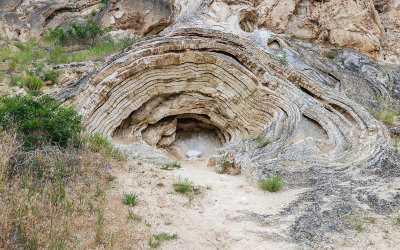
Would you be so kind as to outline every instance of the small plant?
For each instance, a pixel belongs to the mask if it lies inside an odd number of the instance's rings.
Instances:
[[[353,215],[352,217],[354,228],[359,233],[368,229],[368,225],[370,222],[369,218],[368,220],[368,216],[367,212],[363,211],[361,211]]]
[[[126,205],[135,206],[139,204],[139,202],[138,195],[137,195],[133,193],[129,194],[123,194],[123,204]]]
[[[330,59],[333,59],[337,57],[337,53],[335,51],[329,50],[331,51],[327,51],[323,52],[323,56]]]
[[[43,83],[42,79],[37,76],[30,74],[28,74],[25,79],[24,84],[24,85],[29,91],[32,95],[37,95],[41,92],[40,91],[44,84]]]
[[[178,238],[178,235],[176,233],[171,235],[172,234],[165,233],[162,233],[158,234],[153,234],[151,238],[149,240],[149,244],[152,248],[156,248],[160,246],[164,241],[176,239]]]
[[[57,83],[57,79],[60,74],[60,72],[59,71],[51,70],[47,70],[49,71],[45,72],[44,76],[44,80],[47,81],[51,81],[52,84],[56,84]]]
[[[271,143],[273,141],[269,138],[263,137],[261,136],[258,140],[258,148],[262,148]]]
[[[170,221],[165,221],[165,223],[163,224],[168,225],[172,225],[172,222]]]
[[[110,181],[114,181],[117,177],[111,174],[108,174],[106,177],[107,181],[112,182]]]
[[[282,176],[273,176],[272,178],[264,179],[265,178],[260,179],[259,183],[259,187],[263,190],[266,190],[272,192],[276,192],[280,190],[281,190],[284,185],[284,182]]]
[[[175,161],[176,162],[168,163],[164,164],[161,168],[162,170],[166,170],[171,171],[169,170],[177,169],[181,168],[181,164],[179,164],[179,163]]]
[[[102,209],[98,209],[97,212],[98,217],[96,225],[96,240],[100,243],[102,242],[103,232],[104,214],[103,210]]]
[[[131,210],[129,208],[128,213],[128,219],[132,220],[136,222],[141,222],[143,219],[143,217],[135,213]]]
[[[399,216],[396,220],[397,224],[400,224],[400,218]]]
[[[16,86],[22,88],[24,84],[24,79],[22,75],[18,74],[14,74],[10,76],[10,85],[12,86]]]
[[[97,132],[93,132],[86,136],[86,140],[89,144],[88,147],[92,152],[96,152],[100,153],[106,158],[110,157],[122,162],[126,160],[127,156],[122,152],[114,147],[114,144],[110,141],[108,137],[101,134]]]
[[[185,178],[183,181],[179,180],[179,181],[173,184],[174,190],[177,192],[185,194],[192,191],[194,187],[193,184],[189,179]]]
[[[217,173],[221,174],[226,173],[228,169],[231,165],[231,164],[228,160],[227,158],[227,154],[221,154],[219,158],[218,159],[218,166],[219,168],[217,169]]]
[[[282,52],[282,56],[279,58],[279,62],[283,65],[288,65],[287,57],[287,53],[284,49]]]

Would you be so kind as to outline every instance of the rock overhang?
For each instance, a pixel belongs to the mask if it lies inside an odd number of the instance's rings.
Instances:
[[[235,143],[260,134],[273,142],[267,148],[270,152],[272,158],[285,148],[287,159],[335,164],[366,161],[371,163],[376,161],[387,143],[388,136],[386,130],[360,106],[336,91],[303,74],[290,66],[278,62],[267,47],[269,43],[255,43],[249,39],[211,29],[187,28],[140,40],[118,54],[86,77],[73,84],[66,85],[64,89],[70,88],[69,94],[58,94],[60,100],[73,98],[83,116],[86,127],[89,131],[96,131],[110,136],[120,143],[127,144],[142,140],[146,141],[155,146],[170,146],[174,141],[177,124],[175,120],[187,116],[203,124],[212,125],[222,143],[228,142]],[[295,141],[301,131],[300,125],[304,119],[311,120],[328,137]],[[155,138],[148,139],[151,133],[156,134]],[[309,148],[307,153],[297,148]]]

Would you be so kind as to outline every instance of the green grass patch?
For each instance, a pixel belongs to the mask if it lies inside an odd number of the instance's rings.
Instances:
[[[181,164],[175,161],[176,162],[168,163],[164,164],[161,168],[162,170],[166,170],[171,171],[169,170],[177,169],[181,168]]]
[[[130,194],[123,194],[123,200],[122,200],[124,205],[126,205],[135,206],[139,204],[139,199],[137,194],[132,193]]]
[[[282,189],[284,185],[284,182],[282,176],[275,176],[265,179],[264,178],[260,179],[259,184],[260,189],[265,190],[272,192],[276,192]]]
[[[333,59],[337,57],[337,53],[335,51],[329,50],[331,51],[327,51],[323,52],[323,56],[330,59]]]
[[[159,234],[153,234],[151,238],[149,240],[149,244],[152,248],[156,248],[160,247],[162,243],[168,240],[178,239],[178,235],[176,233],[172,234],[165,233],[161,233]]]
[[[190,192],[193,191],[194,185],[193,187],[193,183],[186,178],[182,181],[183,180],[178,180],[177,182],[173,183],[174,190],[177,192],[185,194]]]
[[[61,72],[59,71],[54,70],[50,69],[51,70],[46,71],[44,75],[44,80],[47,81],[51,81],[52,84],[56,84],[57,82],[57,78],[60,76]]]

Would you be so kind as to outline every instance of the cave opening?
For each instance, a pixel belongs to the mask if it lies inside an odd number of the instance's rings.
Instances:
[[[170,145],[165,148],[179,159],[188,159],[190,160],[205,159],[214,154],[217,148],[221,147],[225,142],[225,137],[221,130],[215,126],[209,123],[206,123],[197,119],[193,118],[178,117],[175,135],[175,141]]]

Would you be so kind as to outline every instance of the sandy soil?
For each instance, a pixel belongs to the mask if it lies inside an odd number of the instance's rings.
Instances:
[[[159,166],[136,159],[129,162],[124,169],[112,169],[112,173],[117,177],[107,195],[105,206],[105,226],[104,233],[111,241],[115,236],[115,242],[108,242],[105,248],[124,249],[150,249],[148,241],[153,234],[166,233],[178,235],[178,239],[167,241],[161,244],[160,249],[292,249],[300,249],[299,246],[280,236],[293,221],[294,215],[275,221],[282,216],[275,216],[284,205],[295,199],[303,190],[294,190],[284,189],[276,193],[265,192],[259,189],[256,183],[242,175],[235,176],[216,173],[213,169],[207,168],[205,161],[181,161],[182,168],[171,171],[161,170]],[[338,249],[397,249],[400,236],[399,224],[394,223],[394,217],[375,216],[375,221],[364,224],[366,229],[361,232],[350,231],[345,234],[334,235],[331,247]],[[173,183],[179,179],[187,178],[201,190],[190,199],[190,195],[178,194],[173,188]],[[123,193],[133,193],[139,194],[140,204],[134,207],[130,207],[122,204]],[[129,210],[143,219],[140,221],[135,221],[129,218]]]
[[[286,242],[273,234],[284,228],[277,228],[268,221],[263,219],[277,213],[284,204],[295,198],[301,190],[285,190],[275,193],[265,192],[259,189],[255,183],[240,175],[234,176],[219,174],[207,167],[204,161],[181,162],[183,168],[171,171],[162,170],[156,166],[138,161],[128,164],[126,171],[114,170],[117,179],[108,196],[105,215],[110,221],[108,231],[119,231],[119,238],[113,247],[128,247],[144,249],[149,249],[148,240],[152,234],[157,234],[162,232],[178,234],[178,240],[165,241],[159,249],[292,249],[296,246]],[[119,205],[123,193],[138,193],[142,203],[130,210],[144,217],[142,222],[131,222],[127,221],[129,207]],[[189,196],[177,193],[173,189],[174,180],[188,178],[196,186],[200,186],[200,193],[193,196],[193,200],[189,201]],[[121,230],[127,223],[132,223],[132,230]]]

